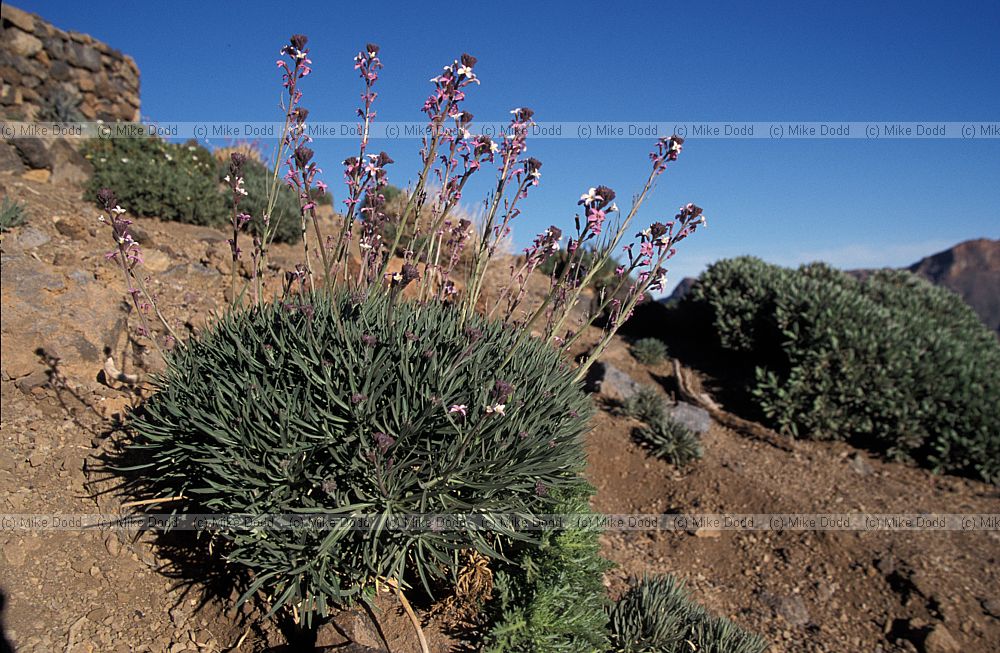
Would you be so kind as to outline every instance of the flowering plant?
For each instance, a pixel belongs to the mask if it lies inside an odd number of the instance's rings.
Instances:
[[[343,162],[344,210],[331,227],[316,214],[317,197],[329,193],[311,148],[302,84],[312,65],[305,35],[293,35],[278,62],[285,90],[285,118],[265,208],[259,216],[243,212],[245,158],[234,153],[226,179],[231,193],[232,309],[204,334],[175,346],[155,393],[132,418],[138,442],[156,473],[136,481],[141,491],[215,511],[261,515],[279,514],[376,515],[375,530],[218,532],[228,560],[252,570],[244,600],[261,591],[274,611],[287,610],[306,628],[332,606],[365,595],[381,582],[396,588],[405,606],[403,587],[419,581],[429,591],[444,575],[456,573],[463,550],[500,562],[533,536],[490,515],[501,510],[529,519],[554,507],[557,497],[581,491],[584,435],[590,408],[579,381],[641,299],[662,286],[676,245],[705,223],[701,208],[688,204],[671,221],[653,223],[623,246],[640,208],[669,164],[677,159],[684,140],[674,135],[655,142],[648,178],[624,215],[611,188],[596,185],[580,196],[574,230],[566,237],[567,260],[550,278],[548,294],[534,306],[525,301],[529,278],[563,247],[564,230],[547,228],[511,265],[507,282],[487,299],[486,278],[527,197],[540,182],[542,162],[526,154],[534,112],[516,107],[502,139],[476,134],[473,115],[465,109],[466,93],[479,84],[476,58],[464,53],[430,80],[434,89],[422,106],[429,126],[420,151],[421,170],[390,232],[385,194],[392,157],[369,147],[381,60],[379,46],[369,43],[353,60],[362,82],[359,148]],[[268,250],[278,226],[271,213],[283,183],[298,197],[303,258],[268,296]],[[137,272],[141,254],[110,191],[104,195],[120,263],[146,335],[153,337],[145,317],[151,310],[172,334]],[[621,250],[629,259],[617,271],[617,287],[571,332],[568,321],[594,274]],[[407,533],[385,528],[386,519],[412,513],[477,516],[477,527]],[[494,169],[495,183],[478,230],[456,213],[471,177]],[[578,368],[571,368],[563,355],[604,310],[612,315],[600,340]],[[253,225],[249,279],[240,277],[241,235]],[[459,260],[471,255],[467,277],[460,274]]]

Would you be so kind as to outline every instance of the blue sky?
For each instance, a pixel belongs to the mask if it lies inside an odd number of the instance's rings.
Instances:
[[[351,59],[367,40],[380,43],[385,67],[378,87],[380,119],[418,121],[431,76],[464,51],[477,55],[481,87],[472,89],[467,106],[481,120],[505,120],[513,106],[531,106],[538,120],[859,121],[1000,121],[1000,3],[759,3],[673,2],[589,3],[342,3],[76,2],[20,0],[15,5],[43,16],[61,28],[87,32],[135,57],[141,71],[143,115],[159,121],[278,120],[279,81],[273,62],[291,32],[307,33],[315,71],[302,88],[313,120],[351,121],[360,90]],[[750,253],[783,265],[821,259],[842,267],[904,265],[968,238],[1000,237],[1000,140],[689,140],[679,162],[667,172],[640,219],[645,222],[672,216],[679,205],[692,200],[705,208],[710,227],[684,243],[672,265],[669,286],[718,258]],[[529,141],[530,152],[544,162],[542,185],[533,191],[515,228],[515,244],[522,245],[548,224],[570,226],[579,193],[602,182],[629,198],[644,178],[651,141],[630,139],[585,141],[562,139]],[[357,147],[351,140],[323,140],[314,147],[338,202],[343,196],[338,163]],[[417,140],[382,143],[397,162],[392,181],[404,186],[418,171]]]

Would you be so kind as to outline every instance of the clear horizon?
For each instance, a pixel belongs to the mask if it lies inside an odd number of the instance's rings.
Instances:
[[[378,4],[378,8],[299,3],[285,10],[251,2],[234,9],[207,3],[180,2],[143,8],[105,2],[82,4],[53,0],[20,0],[14,6],[38,14],[61,29],[85,32],[134,57],[141,72],[142,117],[160,121],[278,121],[280,80],[274,61],[290,33],[307,33],[315,72],[305,80],[303,104],[317,121],[352,121],[361,89],[351,59],[366,42],[379,42],[384,69],[378,87],[378,120],[419,122],[431,75],[465,51],[477,56],[481,86],[470,90],[466,108],[483,121],[505,120],[511,107],[530,106],[539,121],[828,121],[929,122],[1000,121],[1000,6],[993,3],[913,4],[896,10],[849,2],[813,14],[799,5],[714,3],[710,5],[636,3],[632,12],[605,10],[595,3],[553,3],[522,8],[490,3],[423,12],[413,5]],[[689,138],[679,161],[668,170],[636,225],[670,217],[689,200],[705,208],[709,227],[683,243],[672,265],[666,291],[717,259],[749,254],[786,266],[820,259],[842,268],[906,266],[967,239],[1000,237],[1000,139],[799,140]],[[579,194],[600,183],[614,188],[625,204],[642,183],[654,137],[646,139],[529,139],[529,152],[544,162],[541,185],[532,192],[514,226],[514,245],[521,248],[548,225],[571,226]],[[354,140],[318,139],[314,147],[337,206],[344,197],[339,163],[357,148]],[[375,141],[395,159],[389,181],[403,187],[419,172],[418,140]],[[482,173],[466,204],[472,210],[490,185]],[[226,139],[210,139],[209,147],[227,145]]]

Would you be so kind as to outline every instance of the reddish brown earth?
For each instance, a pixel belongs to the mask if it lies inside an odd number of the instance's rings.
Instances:
[[[964,653],[1000,651],[1000,532],[745,532],[721,530],[714,533],[625,531],[603,535],[603,553],[620,566],[608,576],[612,592],[620,591],[627,577],[650,573],[671,573],[686,581],[694,597],[709,608],[766,637],[777,651],[947,651],[936,645],[945,629]],[[629,422],[601,411],[591,437],[588,475],[598,490],[593,508],[602,513],[758,514],[767,513],[997,513],[1000,509],[999,488],[967,479],[934,475],[925,470],[883,461],[843,443],[796,441],[787,450],[743,436],[715,423],[703,439],[705,457],[681,471],[646,454],[629,436]],[[646,368],[634,362],[620,342],[605,358],[640,382],[670,386],[670,365]],[[937,628],[928,645],[926,636]]]
[[[722,532],[706,538],[685,532],[607,532],[602,539],[605,555],[620,566],[606,577],[610,593],[620,593],[628,576],[669,571],[686,581],[697,601],[770,639],[773,651],[945,651],[950,638],[962,652],[1000,651],[1000,533],[758,533]],[[125,371],[146,374],[157,359],[127,338],[118,272],[102,258],[109,242],[93,206],[79,200],[79,191],[0,175],[0,192],[27,203],[28,223],[2,236],[0,346],[0,514],[117,512],[122,502],[98,460],[126,437],[113,426],[137,396],[101,382],[105,347]],[[76,531],[34,532],[0,530],[0,588],[7,598],[3,619],[6,634],[21,652],[262,651],[283,641],[280,633],[254,609],[231,611],[226,587],[220,599],[206,597],[206,583],[185,584],[173,574],[177,558],[147,537]],[[715,425],[704,438],[705,458],[680,471],[647,455],[629,437],[634,422],[600,411],[591,437],[588,475],[598,490],[593,507],[605,513],[818,512],[967,512],[1000,514],[1000,495],[995,487],[879,460],[841,444],[805,442],[781,449]],[[155,288],[171,322],[191,333],[225,303],[222,276],[229,250],[222,232],[143,219],[136,221]],[[619,339],[605,357],[640,382],[670,384],[668,364],[646,369],[634,362]],[[412,636],[394,601],[385,596],[384,634],[395,650],[413,650]],[[381,638],[361,613],[337,621],[348,637],[377,646]],[[66,388],[52,388],[38,347],[58,354]],[[296,248],[278,248],[274,259],[283,266],[295,261]],[[428,628],[435,651],[448,648],[433,622]],[[322,643],[334,646],[347,640],[328,627]]]

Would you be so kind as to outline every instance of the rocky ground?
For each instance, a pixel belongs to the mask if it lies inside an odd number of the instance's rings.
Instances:
[[[628,576],[668,571],[687,581],[695,599],[773,641],[772,651],[870,651],[983,652],[1000,650],[1000,538],[998,533],[648,532],[606,532],[603,552],[620,566],[606,577],[610,592],[620,593]],[[137,397],[101,371],[109,354],[124,372],[144,374],[156,366],[155,356],[130,339],[119,272],[102,257],[111,242],[92,205],[81,201],[79,189],[0,175],[0,192],[27,204],[28,224],[3,235],[0,279],[2,354],[0,388],[0,514],[118,512],[122,500],[99,460],[125,437],[114,425]],[[235,611],[228,607],[228,590],[178,578],[176,551],[155,547],[145,535],[74,531],[34,532],[0,530],[0,589],[7,598],[3,621],[7,637],[23,652],[146,651],[262,651],[283,641],[280,633],[251,608]],[[632,421],[601,411],[591,435],[589,477],[598,489],[594,508],[607,513],[814,512],[967,512],[1000,514],[1000,494],[995,487],[877,460],[844,444],[803,442],[777,447],[714,424],[704,437],[705,458],[681,471],[650,457],[631,440]],[[228,246],[221,231],[142,219],[135,224],[155,290],[171,322],[186,334],[198,330],[226,300],[219,271],[227,271]],[[669,364],[647,369],[634,362],[619,339],[606,359],[637,381],[672,388]],[[340,620],[347,633],[325,632],[323,644],[338,645],[350,637],[377,647],[380,640],[362,614]],[[402,620],[382,633],[402,651],[413,645]],[[278,247],[274,260],[280,264],[294,262],[298,250]],[[431,638],[439,651],[448,645],[431,625]],[[60,361],[53,384],[52,356]]]

